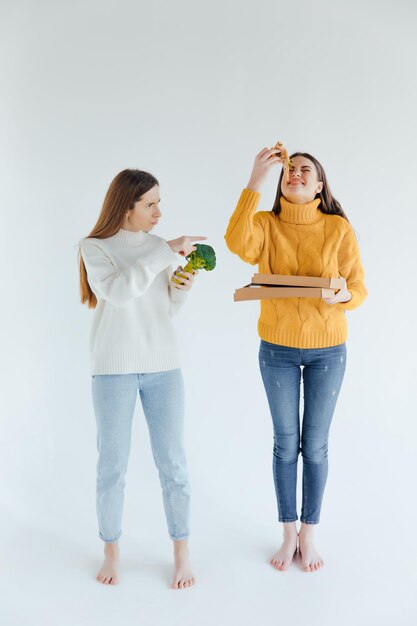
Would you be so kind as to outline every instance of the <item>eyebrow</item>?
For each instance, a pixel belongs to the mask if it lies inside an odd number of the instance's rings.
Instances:
[[[154,204],[161,202],[161,199],[160,199],[156,202],[149,202],[147,203],[150,207],[153,203]]]

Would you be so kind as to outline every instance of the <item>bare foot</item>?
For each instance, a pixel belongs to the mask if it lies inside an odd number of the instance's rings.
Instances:
[[[276,569],[280,571],[286,571],[290,565],[297,550],[297,533],[295,523],[284,523],[284,539],[280,548],[273,556],[270,561],[271,565]]]
[[[302,524],[302,526],[299,535],[299,547],[301,556],[301,560],[304,571],[315,571],[321,568],[324,564],[323,560],[316,550],[313,541],[313,530],[311,524]]]
[[[118,584],[119,580],[119,547],[117,542],[113,543],[105,543],[104,551],[105,557],[103,564],[96,577],[96,580],[104,584]]]
[[[181,589],[193,586],[195,583],[195,579],[190,566],[188,551],[188,541],[184,540],[180,541],[174,541],[174,575],[172,583],[172,589]]]

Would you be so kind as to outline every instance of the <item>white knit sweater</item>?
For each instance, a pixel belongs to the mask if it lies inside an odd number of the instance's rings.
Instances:
[[[134,232],[121,229],[114,236],[103,239],[87,238],[80,241],[80,250],[87,272],[88,282],[98,300],[91,331],[90,347],[92,375],[103,374],[145,373],[169,370],[179,367],[179,356],[171,318],[186,299],[186,291],[175,288],[170,280],[173,265],[178,258],[164,239],[144,231]]]

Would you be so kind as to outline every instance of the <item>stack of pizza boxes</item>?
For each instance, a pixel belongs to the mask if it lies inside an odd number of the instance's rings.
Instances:
[[[278,298],[303,298],[307,297],[322,298],[330,298],[334,296],[336,291],[343,287],[343,280],[339,278],[318,277],[304,276],[295,276],[272,274],[260,274],[258,273],[253,276],[250,284],[235,290],[234,297],[234,302],[249,300],[275,299]]]

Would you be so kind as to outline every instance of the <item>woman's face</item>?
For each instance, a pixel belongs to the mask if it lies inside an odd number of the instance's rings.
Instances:
[[[157,223],[162,214],[159,208],[160,199],[159,194],[159,186],[155,185],[140,198],[134,205],[133,209],[128,211],[128,219],[125,219],[123,226],[124,229],[134,231],[142,231],[149,232]]]
[[[293,167],[284,172],[281,184],[281,189],[283,194],[287,200],[295,204],[303,204],[312,201],[315,197],[323,188],[323,182],[319,181],[316,168],[313,162],[307,157],[297,156],[292,159]]]

